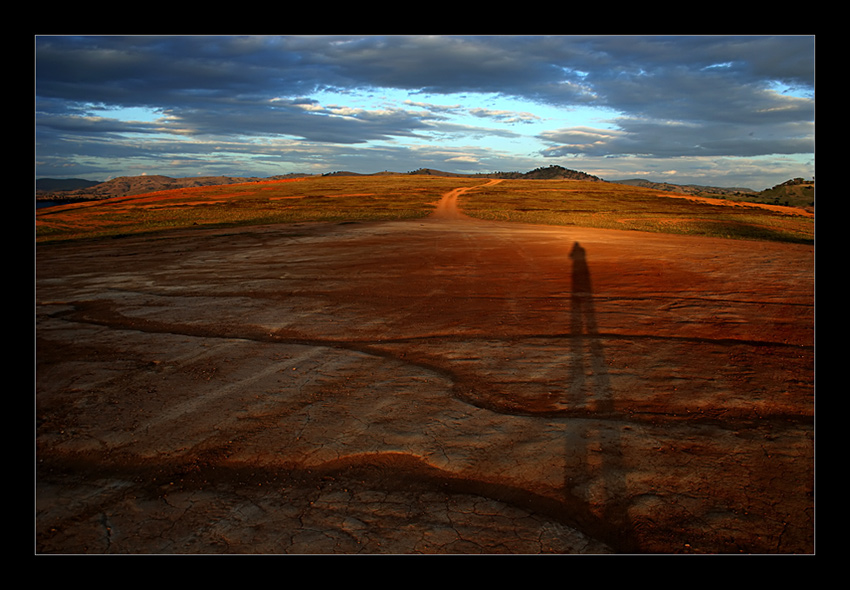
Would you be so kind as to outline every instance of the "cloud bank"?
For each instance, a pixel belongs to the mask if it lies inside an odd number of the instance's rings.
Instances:
[[[423,166],[469,172],[526,169],[556,163],[613,179],[639,174],[658,175],[676,170],[682,180],[765,184],[814,174],[814,38],[810,36],[752,37],[509,36],[433,37],[382,36],[184,37],[96,37],[36,36],[36,176],[104,177],[145,172],[184,176],[198,174],[272,175],[293,172],[408,170]]]

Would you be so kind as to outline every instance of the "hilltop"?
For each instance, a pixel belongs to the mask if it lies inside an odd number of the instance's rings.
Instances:
[[[514,179],[518,178],[542,180],[556,180],[563,179],[572,180],[595,181],[602,182],[602,179],[584,172],[564,168],[560,166],[555,165],[553,166],[538,168],[526,173],[518,173],[514,172],[502,173],[494,173],[492,177],[497,178]]]
[[[765,190],[760,193],[761,197],[768,201],[778,204],[809,208],[814,208],[815,196],[814,180],[807,181],[802,178],[794,178]]]
[[[511,179],[537,179],[550,180],[559,179],[594,181],[602,182],[602,179],[584,172],[569,169],[556,165],[538,168],[528,172],[501,172],[466,174],[445,172],[426,168],[418,169],[407,174],[429,175],[451,177],[478,178]]]

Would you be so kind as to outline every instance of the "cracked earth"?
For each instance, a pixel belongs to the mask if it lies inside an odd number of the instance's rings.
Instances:
[[[465,189],[450,192],[427,219],[399,222],[293,225],[187,231],[38,247],[36,287],[36,551],[40,553],[254,554],[413,553],[811,553],[814,549],[814,294],[813,247],[631,232],[484,222],[466,217],[456,206]]]

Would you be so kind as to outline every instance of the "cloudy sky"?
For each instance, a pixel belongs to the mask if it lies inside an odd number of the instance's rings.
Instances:
[[[660,36],[369,36],[145,36],[137,37],[35,36],[35,177],[106,179],[118,176],[160,174],[176,177],[217,175],[264,176],[291,173],[408,171],[423,167],[456,172],[524,171],[556,164],[611,180],[640,177],[658,181],[747,187],[760,190],[794,177],[814,177],[814,36]]]

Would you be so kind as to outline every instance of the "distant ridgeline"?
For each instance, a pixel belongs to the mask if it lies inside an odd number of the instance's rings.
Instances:
[[[598,182],[607,182],[596,176],[556,165],[534,169],[528,172],[496,172],[471,174],[455,173],[423,168],[405,173],[397,173],[386,171],[370,174],[342,171],[332,172],[320,175],[295,173],[266,177],[232,177],[226,176],[174,178],[158,175],[127,177],[120,177],[104,182],[76,179],[36,179],[36,199],[40,201],[62,201],[99,199],[196,186],[204,186],[320,176],[378,176],[399,174],[440,176],[445,177],[552,180],[574,180]],[[613,180],[609,182],[639,186],[665,191],[746,201],[788,205],[810,209],[814,207],[814,179],[795,178],[760,192],[747,188],[727,188],[692,185],[678,185],[654,182],[641,179]]]
[[[86,189],[101,183],[98,181],[94,181],[82,179],[56,179],[47,178],[36,180],[36,194],[40,193],[61,192]]]
[[[472,177],[510,179],[541,179],[545,180],[558,179],[562,179],[592,181],[603,181],[600,178],[580,171],[567,169],[557,165],[538,168],[528,172],[500,172],[468,174],[449,173],[431,169],[423,168],[409,172],[408,174],[417,175],[451,176],[456,177]]]
[[[36,200],[66,200],[97,199],[138,194],[180,188],[215,185],[317,176],[313,174],[303,174],[293,173],[262,178],[256,177],[233,177],[227,176],[175,178],[159,175],[146,175],[130,177],[120,177],[104,182],[91,181],[79,179],[36,179]],[[423,168],[406,173],[412,175],[427,175],[449,177],[522,179],[566,179],[592,181],[602,181],[597,177],[583,172],[567,169],[556,165],[525,172],[499,172],[475,174],[461,174]],[[366,174],[344,171],[335,171],[320,176],[374,176],[391,175],[396,173],[385,171],[372,174]]]
[[[265,178],[255,177],[236,177],[224,176],[175,178],[159,175],[142,175],[129,177],[119,177],[104,182],[90,181],[78,179],[36,179],[36,200],[90,200],[132,195],[181,188],[222,185],[290,178],[309,175],[282,175]]]

